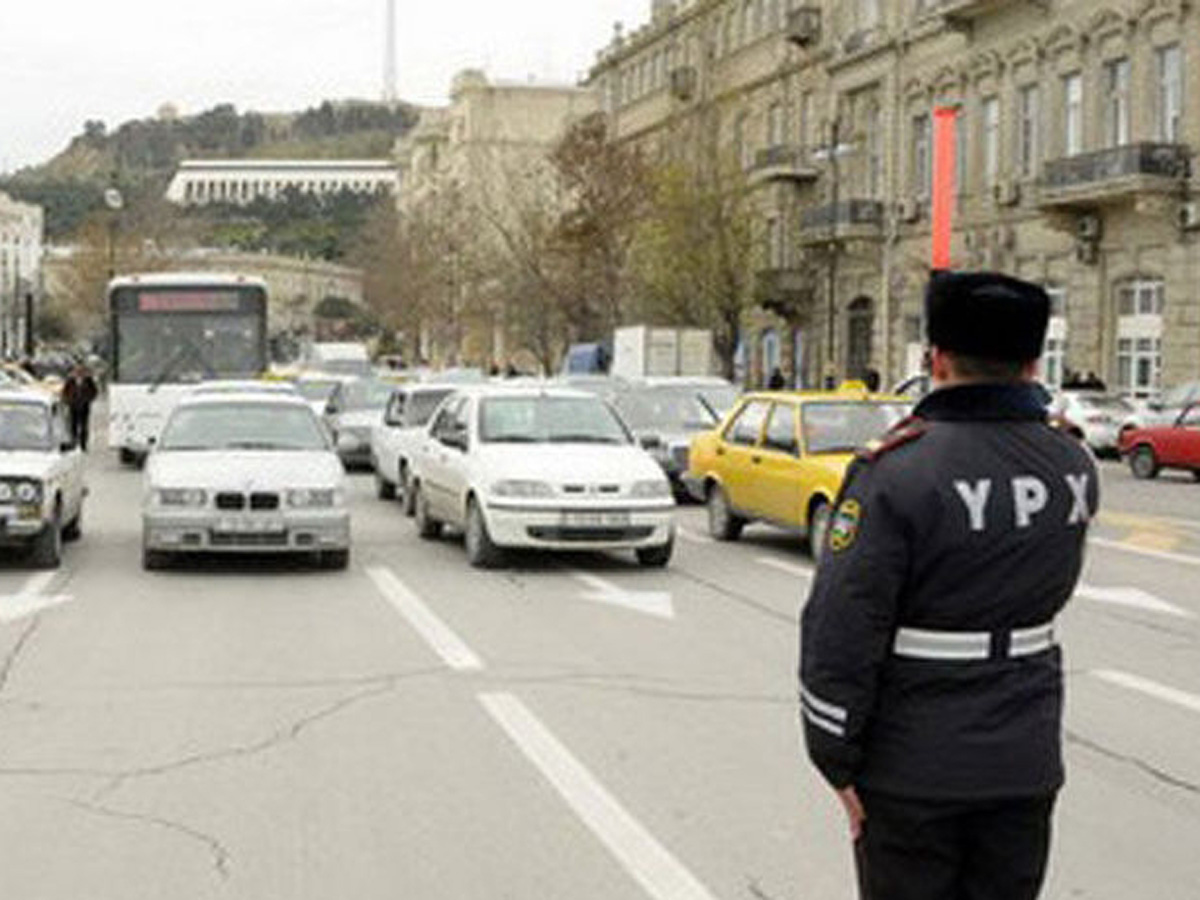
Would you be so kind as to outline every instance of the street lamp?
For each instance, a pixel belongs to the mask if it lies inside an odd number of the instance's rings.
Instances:
[[[113,173],[111,184],[104,192],[104,202],[110,212],[108,224],[108,276],[110,281],[116,277],[116,235],[118,215],[124,207],[124,199],[122,193],[116,186],[117,175]]]

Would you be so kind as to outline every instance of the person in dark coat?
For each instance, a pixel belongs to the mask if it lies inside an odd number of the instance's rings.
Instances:
[[[800,707],[809,757],[840,799],[849,819],[862,898],[874,900],[1035,900],[1047,867],[1053,806],[1065,778],[1062,755],[1063,674],[1054,621],[1074,592],[1082,566],[1088,528],[1098,509],[1098,477],[1093,459],[1081,442],[1052,426],[1034,380],[1049,318],[1050,302],[1042,288],[997,274],[941,274],[930,282],[926,302],[934,390],[917,407],[914,415],[852,463],[833,513],[801,626]]]
[[[82,365],[77,365],[70,372],[64,382],[62,389],[62,400],[68,411],[72,442],[86,453],[89,444],[91,407],[99,393],[97,384],[89,369]]]
[[[786,386],[785,377],[780,367],[775,367],[770,376],[768,383],[768,389],[774,391],[783,390]]]

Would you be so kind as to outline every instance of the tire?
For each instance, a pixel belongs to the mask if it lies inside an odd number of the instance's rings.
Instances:
[[[443,529],[442,523],[434,519],[429,515],[428,504],[424,496],[419,483],[415,483],[411,491],[414,508],[414,518],[419,538],[426,540],[436,540],[441,537]]]
[[[1130,469],[1134,477],[1143,480],[1156,478],[1159,472],[1159,464],[1153,449],[1149,445],[1141,444],[1134,448],[1130,455],[1129,460]]]
[[[502,564],[504,557],[503,551],[495,545],[487,529],[486,520],[479,505],[472,497],[468,502],[464,543],[468,560],[471,566],[482,569],[492,569]]]
[[[402,510],[404,515],[410,518],[414,517],[416,511],[415,500],[415,495],[411,485],[407,466],[401,462],[398,483],[402,499]]]
[[[733,513],[730,507],[728,498],[722,486],[714,483],[709,490],[707,502],[709,533],[715,539],[721,541],[735,541],[739,539],[746,524],[745,520]]]
[[[808,532],[809,536],[809,553],[814,562],[819,563],[825,549],[832,510],[828,503],[820,501],[814,508],[809,518]]]
[[[343,571],[348,568],[350,560],[350,549],[342,549],[336,550],[320,551],[318,564],[320,568],[327,571]]]
[[[83,510],[81,506],[79,511],[75,518],[68,522],[63,530],[62,536],[64,541],[69,542],[74,542],[81,539],[83,531],[82,526]]]
[[[396,499],[396,485],[382,477],[377,471],[375,477],[376,493],[378,499],[387,501]]]
[[[674,551],[674,538],[665,544],[655,547],[641,548],[636,551],[637,562],[644,568],[659,569],[665,568],[669,565]]]
[[[143,570],[149,572],[162,571],[170,567],[171,557],[167,552],[143,548],[142,555],[142,566]]]
[[[44,526],[42,531],[33,542],[31,550],[31,561],[36,568],[50,570],[60,568],[62,560],[63,534],[63,527],[61,523],[61,507],[58,507],[52,520]]]

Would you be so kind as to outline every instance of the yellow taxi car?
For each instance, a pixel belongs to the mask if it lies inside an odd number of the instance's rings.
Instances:
[[[707,504],[709,531],[714,538],[725,541],[737,540],[748,523],[760,520],[807,536],[814,558],[820,554],[832,510],[848,466],[857,450],[879,437],[910,413],[910,402],[899,396],[869,394],[862,385],[849,384],[834,392],[768,392],[745,394],[717,429],[695,437],[691,447],[687,483],[693,495]]]

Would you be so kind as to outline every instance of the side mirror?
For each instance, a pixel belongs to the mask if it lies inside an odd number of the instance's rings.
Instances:
[[[658,435],[650,434],[640,436],[639,443],[643,449],[648,450],[658,449],[662,447],[662,440]]]
[[[468,448],[468,438],[466,432],[458,429],[453,431],[449,431],[440,436],[440,440],[443,445],[456,449],[462,452],[466,452]]]
[[[329,416],[336,416],[340,411],[336,403],[330,402],[326,404],[324,411],[324,415]]]

